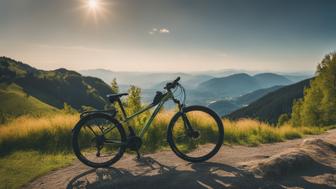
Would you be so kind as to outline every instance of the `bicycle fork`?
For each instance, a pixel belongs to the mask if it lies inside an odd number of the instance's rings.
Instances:
[[[174,101],[178,106],[179,110],[181,114],[184,125],[185,131],[186,129],[186,134],[189,136],[193,136],[193,135],[195,132],[184,110],[184,106],[182,105],[181,104],[179,100],[174,99]]]

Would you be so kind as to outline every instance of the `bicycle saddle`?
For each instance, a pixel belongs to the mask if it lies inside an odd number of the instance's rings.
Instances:
[[[128,95],[128,93],[119,93],[117,94],[108,94],[107,97],[110,101],[112,103],[119,99],[120,97]]]

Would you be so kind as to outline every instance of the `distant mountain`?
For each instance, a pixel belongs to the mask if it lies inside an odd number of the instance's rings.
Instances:
[[[118,84],[126,86],[134,85],[143,89],[161,89],[163,84],[167,82],[176,79],[179,75],[182,79],[181,82],[185,87],[190,88],[194,88],[200,83],[209,79],[214,78],[211,76],[202,74],[198,75],[189,74],[183,73],[174,73],[164,72],[160,73],[146,72],[118,72],[102,69],[95,69],[91,70],[83,70],[79,71],[82,75],[97,77],[103,79],[106,83],[110,83],[116,77]]]
[[[282,87],[283,86],[273,86],[273,87],[261,89],[252,92],[229,100],[221,100],[210,103],[208,106],[209,107],[216,111],[218,114],[222,116],[230,113],[238,109],[248,105],[253,102],[269,93],[274,91]]]
[[[20,93],[24,94],[28,97],[33,97],[34,102],[38,101],[48,106],[48,107],[63,108],[63,104],[66,103],[79,110],[83,105],[93,107],[97,109],[103,109],[106,103],[108,103],[105,95],[112,92],[110,87],[100,79],[92,77],[84,77],[76,72],[64,69],[63,68],[51,71],[45,71],[36,69],[26,64],[4,57],[0,57],[0,83],[3,89],[8,89],[15,88],[11,93]],[[6,98],[1,98],[2,102],[9,100],[10,95],[6,94]],[[12,108],[9,103],[5,108]],[[15,101],[11,96],[11,101]],[[22,94],[18,95],[22,98]],[[18,109],[21,107],[15,107]]]
[[[219,96],[228,97],[238,96],[247,93],[256,89],[260,87],[257,81],[247,74],[242,73],[240,74],[236,74],[225,77],[219,78],[214,78],[204,82],[199,85],[197,89],[201,91],[208,91],[212,93],[217,93]]]
[[[276,85],[278,86],[274,86],[267,88],[259,89],[250,93],[243,95],[233,99],[235,102],[237,104],[241,106],[246,106],[262,97],[269,93],[279,89],[283,87],[284,86],[280,86]]]
[[[294,82],[294,83],[308,79],[314,77],[314,71],[308,72],[310,71],[305,71],[307,72],[301,72],[285,73],[280,73],[280,75],[282,75],[288,79]]]
[[[207,91],[218,95],[222,97],[233,97],[243,95],[250,92],[260,89],[278,85],[287,85],[292,83],[291,81],[284,77],[280,75],[269,73],[258,74],[253,76],[243,73],[239,74],[236,74],[225,77],[219,78],[214,78],[204,82],[200,84],[197,88],[200,91]]]
[[[292,81],[281,75],[276,74],[272,73],[263,73],[255,75],[253,77],[258,83],[262,88],[266,88],[271,87],[277,85],[287,85],[293,83]]]
[[[303,81],[281,88],[262,97],[256,101],[247,106],[233,112],[226,116],[227,117],[234,120],[242,118],[253,118],[257,119],[271,123],[276,123],[280,115],[284,113],[290,114],[293,102],[295,100],[303,97],[304,88],[309,86],[311,79],[308,79]]]

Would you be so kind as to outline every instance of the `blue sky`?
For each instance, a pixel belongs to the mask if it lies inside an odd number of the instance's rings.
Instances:
[[[89,7],[90,0],[0,0],[0,55],[8,56],[21,60],[39,68],[52,69],[63,67],[77,70],[99,68],[128,71],[182,71],[187,72],[226,69],[237,69],[271,71],[285,71],[289,72],[314,70],[317,64],[325,54],[336,50],[336,1],[328,0],[217,0],[96,0],[96,7]]]

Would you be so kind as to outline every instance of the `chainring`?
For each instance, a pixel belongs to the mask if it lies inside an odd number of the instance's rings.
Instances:
[[[141,138],[137,136],[129,136],[127,139],[127,148],[131,149],[129,150],[137,151],[141,148],[142,142]]]

